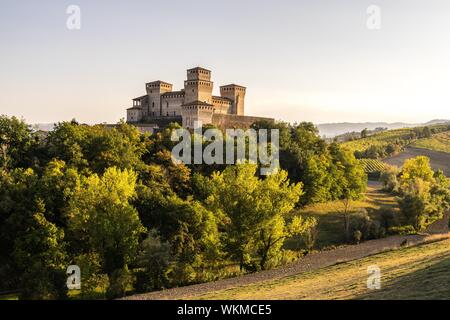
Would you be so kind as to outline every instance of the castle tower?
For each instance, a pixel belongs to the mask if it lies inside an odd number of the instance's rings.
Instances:
[[[173,85],[169,83],[161,81],[155,81],[146,84],[146,89],[148,97],[147,114],[150,116],[162,116],[161,95],[167,92],[171,92]]]
[[[246,89],[245,87],[234,84],[230,84],[230,85],[221,86],[220,89],[221,97],[227,98],[233,101],[232,115],[233,114],[240,115],[244,115],[244,103],[245,99]]]
[[[198,101],[209,104],[212,104],[212,100],[213,82],[209,80],[211,80],[211,71],[200,67],[189,69],[187,71],[187,79],[184,83],[185,93],[185,103],[188,103]]]

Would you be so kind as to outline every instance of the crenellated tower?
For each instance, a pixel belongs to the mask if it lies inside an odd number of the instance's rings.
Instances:
[[[146,84],[146,89],[148,97],[147,114],[150,116],[161,116],[162,114],[161,95],[167,92],[171,92],[173,85],[169,83],[162,81],[154,81]]]
[[[222,97],[230,99],[233,103],[231,114],[241,115],[244,115],[244,105],[246,90],[246,88],[242,86],[234,84],[230,84],[230,85],[221,86],[220,88],[220,92],[221,96]]]
[[[189,69],[187,71],[187,79],[184,83],[185,99],[185,103],[188,103],[196,101],[200,101],[204,103],[212,104],[212,99],[213,83],[211,80],[211,71],[200,67]]]

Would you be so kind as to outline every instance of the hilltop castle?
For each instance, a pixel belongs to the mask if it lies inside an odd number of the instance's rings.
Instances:
[[[200,121],[204,124],[212,124],[222,128],[239,128],[248,127],[257,120],[274,120],[266,118],[244,116],[244,106],[246,87],[234,84],[220,86],[220,96],[212,96],[213,86],[211,79],[211,71],[200,67],[187,69],[187,78],[184,82],[184,88],[179,91],[172,91],[173,85],[163,81],[154,81],[146,84],[146,94],[133,99],[133,106],[127,109],[127,122],[132,123],[139,127],[150,127],[154,128],[163,127],[171,122],[177,122],[186,128],[193,128],[195,121]]]

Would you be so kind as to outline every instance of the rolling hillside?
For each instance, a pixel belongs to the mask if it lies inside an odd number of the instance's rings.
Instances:
[[[448,132],[444,132],[431,136],[433,137],[418,140],[411,144],[411,147],[426,149],[433,151],[437,151],[441,152],[450,153],[450,131],[446,131]]]
[[[419,156],[426,156],[430,159],[430,163],[431,167],[435,170],[442,170],[447,177],[450,177],[450,153],[435,151],[419,148],[411,148],[407,147],[403,152],[387,158],[383,160],[385,163],[396,166],[401,167],[406,160],[412,158]]]
[[[390,251],[360,259],[334,265],[314,271],[275,280],[243,286],[187,297],[189,299],[306,299],[450,299],[450,240]],[[381,270],[381,290],[368,290],[367,285],[367,267],[377,265]]]

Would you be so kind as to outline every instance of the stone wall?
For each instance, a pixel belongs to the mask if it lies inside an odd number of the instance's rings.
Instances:
[[[212,124],[221,129],[221,130],[237,128],[235,129],[246,129],[250,127],[254,122],[262,120],[270,121],[274,121],[274,119],[270,118],[259,117],[247,116],[236,115],[224,114],[218,114],[214,113],[212,119]]]

